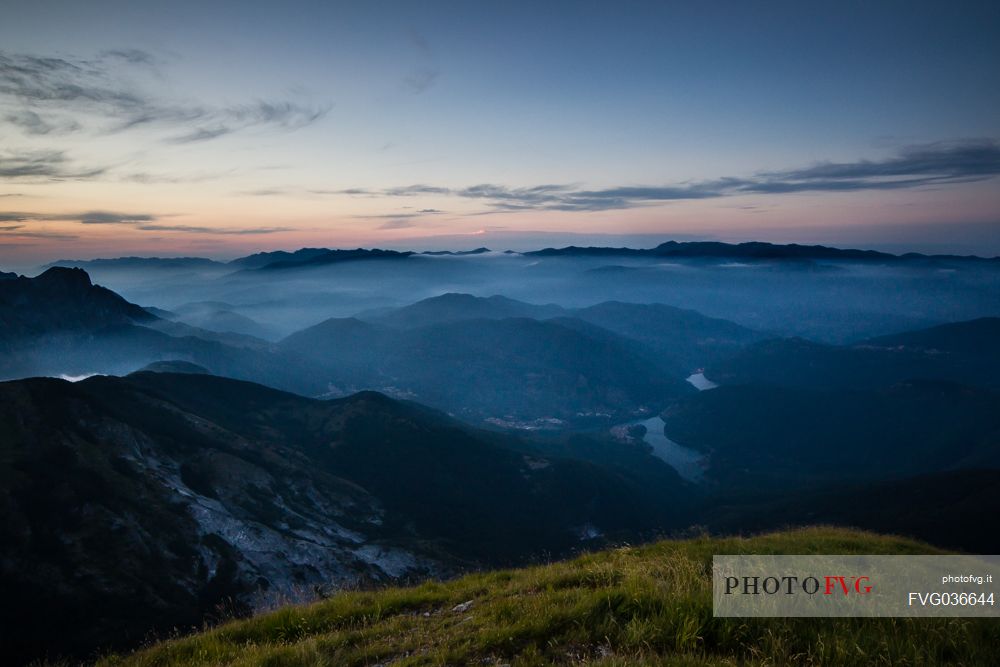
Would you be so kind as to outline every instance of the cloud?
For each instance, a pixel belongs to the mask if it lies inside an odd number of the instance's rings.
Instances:
[[[116,59],[121,60],[131,65],[143,65],[156,68],[160,63],[159,59],[145,51],[138,49],[113,49],[102,51],[98,56],[103,59]]]
[[[408,218],[403,217],[388,220],[377,228],[380,230],[389,230],[409,228],[414,226]]]
[[[0,212],[0,223],[49,222],[74,222],[86,225],[126,225],[140,231],[175,232],[220,235],[243,235],[270,234],[295,230],[289,227],[264,227],[242,228],[176,225],[158,223],[157,221],[170,215],[143,213],[127,213],[108,211],[89,211],[80,213],[64,213]],[[36,232],[18,232],[18,235],[33,235],[41,237],[66,237],[41,230]],[[11,231],[23,228],[23,224],[11,225],[6,225],[6,230]]]
[[[408,35],[410,43],[417,52],[428,58],[433,56],[433,51],[428,41],[423,34],[413,28],[408,31]]]
[[[155,221],[157,216],[149,214],[135,214],[119,213],[104,211],[92,211],[71,216],[82,224],[127,224],[132,225],[142,223]]]
[[[456,192],[449,188],[429,185],[416,184],[385,189],[353,188],[339,189],[305,188],[289,186],[274,186],[242,191],[235,193],[240,195],[259,196],[334,196],[344,195],[348,196],[381,198],[382,197],[405,197],[436,194],[445,195],[452,195]],[[426,209],[425,212],[438,212],[433,209]]]
[[[389,196],[411,196],[433,194],[451,194],[452,190],[444,187],[419,184],[407,186],[389,189],[383,192]]]
[[[291,231],[295,231],[293,228],[285,227],[236,228],[218,228],[202,226],[169,225],[153,224],[144,224],[136,228],[142,231],[159,231],[225,235],[241,235],[268,234]]]
[[[22,231],[26,225],[0,225],[0,234],[6,237],[31,238],[37,238],[53,240],[73,240],[78,238],[77,236],[58,232],[38,231]]]
[[[73,60],[54,57],[42,57],[0,51],[0,94],[17,99],[27,104],[62,103],[88,104],[118,110],[142,108],[146,101],[138,92],[125,89],[124,84],[115,82],[107,68],[102,61]]]
[[[488,212],[527,210],[596,211],[631,208],[673,201],[718,198],[739,195],[910,189],[987,180],[1000,175],[1000,143],[991,138],[958,142],[942,142],[905,147],[893,156],[880,160],[862,160],[846,163],[823,163],[799,169],[758,173],[748,178],[728,177],[680,184],[619,186],[601,189],[584,189],[572,184],[547,184],[517,188],[487,183],[461,188],[452,188],[423,184],[395,187],[378,190],[354,188],[329,191],[336,194],[373,197],[406,197],[437,195],[484,201],[489,207]]]
[[[865,160],[851,163],[825,163],[804,169],[775,173],[779,178],[802,180],[815,179],[850,179],[917,176],[957,178],[1000,174],[1000,143],[989,138],[959,142],[941,142],[903,147],[897,156],[880,161]]]
[[[51,221],[77,222],[83,224],[124,224],[133,225],[150,222],[157,220],[158,216],[146,213],[138,214],[103,211],[90,211],[79,213],[47,214],[28,212],[0,212],[0,222]]]
[[[494,184],[479,184],[462,188],[450,188],[419,184],[376,190],[354,188],[336,191],[337,194],[376,197],[408,197],[426,195],[441,195],[487,201],[494,210],[525,210],[529,209],[579,211],[627,208],[641,201],[660,201],[674,199],[687,199],[720,196],[720,192],[707,190],[696,186],[652,187],[621,187],[604,190],[582,190],[570,184],[546,184],[535,186],[515,188]],[[437,212],[437,209],[424,209],[428,212]]]
[[[215,180],[231,174],[236,170],[227,170],[229,171],[209,172],[192,172],[186,175],[168,174],[159,174],[147,172],[140,172],[122,173],[118,174],[118,180],[125,182],[144,184],[164,183],[169,184],[192,183],[202,183],[209,180]]]
[[[64,134],[80,129],[80,124],[73,120],[54,121],[29,110],[19,110],[7,114],[4,118],[7,122],[21,128],[26,134],[33,135]]]
[[[1000,174],[1000,143],[990,138],[958,142],[942,142],[905,147],[895,156],[880,161],[864,160],[847,163],[822,163],[808,168],[759,174],[756,180],[746,182],[740,189],[745,192],[779,193],[809,191],[843,191],[873,189],[892,189],[911,188],[937,184],[984,180]]]
[[[416,95],[422,94],[434,85],[440,75],[440,71],[435,68],[417,68],[411,72],[404,78],[403,82],[406,88],[412,93]]]
[[[146,126],[161,128],[171,133],[163,139],[169,143],[180,144],[206,141],[253,128],[290,131],[307,126],[323,118],[330,110],[330,106],[313,106],[291,101],[256,101],[244,104],[221,107],[162,99],[132,84],[125,75],[131,67],[157,67],[158,60],[147,52],[135,49],[106,50],[93,59],[46,57],[0,51],[0,101],[16,109],[5,116],[6,122],[31,135],[84,130],[83,120],[88,118],[90,127],[103,127],[104,132],[115,133]],[[39,112],[73,113],[75,118],[57,123]]]
[[[414,95],[420,95],[432,87],[437,81],[441,72],[435,64],[434,52],[429,42],[421,33],[411,28],[409,32],[409,43],[413,50],[418,64],[414,65],[402,81],[404,88]]]
[[[278,196],[290,194],[290,190],[283,188],[263,188],[259,189],[240,192],[236,194],[251,196]]]
[[[87,169],[80,169],[73,167],[63,151],[24,151],[16,152],[0,153],[0,178],[15,179],[54,180],[79,180],[93,178],[104,174],[107,170],[102,167],[98,167]]]
[[[329,107],[321,108],[312,108],[289,102],[275,102],[258,101],[252,104],[230,107],[204,114],[204,125],[184,134],[168,138],[167,142],[178,144],[205,141],[243,130],[255,127],[274,127],[289,131],[307,126],[323,118],[329,112]]]
[[[317,194],[337,194],[357,196],[380,197],[402,197],[435,194],[450,195],[455,193],[451,188],[421,184],[413,184],[415,185],[402,186],[385,189],[352,188],[336,190],[316,190],[310,191]]]
[[[193,130],[187,133],[171,137],[166,139],[166,143],[179,144],[193,143],[206,141],[220,137],[225,135],[231,133],[231,129],[225,126],[217,126],[212,128],[201,127]]]

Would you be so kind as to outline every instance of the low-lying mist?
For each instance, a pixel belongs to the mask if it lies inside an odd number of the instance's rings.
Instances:
[[[226,264],[158,265],[152,262],[137,266],[83,264],[94,280],[137,304],[170,311],[159,315],[211,330],[237,332],[274,340],[332,317],[347,317],[382,308],[397,307],[452,291],[482,296],[501,295],[531,303],[581,307],[612,300],[636,303],[661,303],[689,309],[782,336],[800,336],[823,342],[840,343],[942,323],[997,314],[1000,294],[1000,268],[993,262],[934,260],[901,262],[673,260],[619,256],[581,257],[549,257],[494,252],[475,255],[414,256],[389,259],[373,259],[283,270],[243,269]]]

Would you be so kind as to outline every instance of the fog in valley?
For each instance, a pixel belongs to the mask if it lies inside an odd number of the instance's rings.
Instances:
[[[473,255],[415,255],[404,258],[345,262],[313,268],[267,269],[262,267],[242,268],[239,264],[179,260],[127,262],[61,262],[57,265],[84,267],[95,283],[108,287],[135,304],[170,311],[160,316],[214,331],[244,333],[274,341],[332,317],[367,317],[382,309],[399,307],[449,292],[485,297],[500,295],[534,304],[555,304],[572,309],[610,301],[665,304],[693,310],[777,336],[799,336],[822,342],[843,343],[947,322],[996,314],[1000,297],[1000,266],[997,262],[935,261],[885,262],[682,260],[614,256],[582,257],[550,257],[491,251]]]
[[[693,531],[737,532],[825,522],[910,535],[952,548],[995,550],[996,537],[955,519],[968,504],[995,508],[1000,474],[1000,265],[993,259],[891,255],[819,247],[668,243],[649,249],[570,248],[532,252],[409,253],[396,251],[309,249],[259,254],[238,260],[128,258],[54,263],[29,276],[0,273],[0,441],[10,448],[17,483],[9,498],[12,578],[22,582],[23,628],[43,627],[47,612],[63,585],[30,568],[36,543],[50,545],[43,558],[114,572],[122,587],[66,582],[85,606],[123,604],[118,622],[143,631],[201,624],[218,604],[236,604],[241,615],[262,611],[278,600],[309,600],[323,590],[452,576],[479,565],[502,566]],[[74,621],[61,650],[73,652],[120,639],[121,634]],[[134,585],[154,597],[161,586],[174,597],[133,621]],[[100,519],[79,520],[64,507],[85,508]],[[136,534],[153,547],[136,556]],[[102,545],[80,553],[73,544]],[[135,515],[143,524],[122,530]]]

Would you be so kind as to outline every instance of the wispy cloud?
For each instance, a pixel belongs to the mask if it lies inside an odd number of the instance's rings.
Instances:
[[[78,238],[77,236],[60,232],[53,232],[42,230],[27,230],[26,225],[19,225],[0,225],[0,235],[7,238],[15,237],[20,238],[42,239],[55,240],[73,240]]]
[[[439,78],[441,72],[437,66],[434,51],[429,42],[422,34],[413,28],[409,32],[409,42],[417,61],[403,78],[403,87],[414,95],[420,95],[433,87]]]
[[[214,235],[243,235],[270,234],[295,230],[293,228],[276,226],[235,228],[169,224],[158,222],[163,219],[173,217],[177,214],[130,213],[96,210],[95,211],[58,213],[15,212],[0,212],[0,223],[19,223],[5,225],[8,232],[28,227],[22,223],[37,222],[72,222],[84,225],[123,225],[139,231],[162,232],[173,232]],[[42,230],[25,233],[19,232],[19,235],[35,235],[43,237],[65,236]]]
[[[8,113],[4,118],[6,122],[22,129],[26,134],[35,135],[65,134],[81,129],[80,124],[72,120],[61,120],[50,118],[44,118],[34,111],[23,109]]]
[[[230,228],[221,228],[202,226],[168,225],[156,224],[143,224],[136,228],[142,231],[177,232],[222,235],[241,235],[270,234],[282,232],[293,231],[293,228],[285,227]]]
[[[990,139],[959,142],[943,142],[905,147],[895,156],[878,161],[866,160],[847,163],[824,163],[802,169],[762,173],[755,182],[746,183],[743,190],[753,192],[788,192],[816,190],[832,191],[909,188],[935,184],[983,180],[1000,174],[1000,142]]]
[[[126,213],[106,211],[88,211],[80,213],[53,213],[17,212],[0,212],[0,222],[52,221],[75,222],[82,224],[118,224],[133,225],[155,221],[161,216],[145,213]]]
[[[907,147],[890,157],[880,160],[862,160],[846,163],[823,163],[804,168],[783,171],[761,172],[746,178],[730,177],[668,185],[634,185],[597,189],[586,189],[574,184],[545,184],[527,187],[511,187],[488,183],[459,188],[420,184],[379,189],[353,188],[327,191],[332,194],[366,197],[412,197],[434,195],[483,201],[493,211],[542,210],[573,211],[595,211],[630,208],[672,201],[703,199],[753,194],[780,194],[810,192],[842,192],[909,189],[986,180],[1000,175],[1000,143],[991,138],[958,142],[944,142]]]
[[[290,190],[286,188],[262,188],[251,190],[238,192],[235,194],[250,196],[282,196],[291,194]]]
[[[157,216],[150,214],[140,214],[120,213],[105,211],[92,211],[73,216],[82,224],[124,224],[133,225],[156,220]]]
[[[496,184],[479,184],[462,188],[452,188],[418,184],[377,190],[354,188],[335,191],[336,194],[367,197],[411,197],[431,195],[449,196],[483,201],[493,209],[510,211],[530,209],[577,211],[627,208],[645,201],[655,201],[702,198],[723,195],[716,189],[710,190],[703,186],[635,187],[621,187],[602,190],[585,190],[571,184],[547,184],[535,186],[513,188]]]
[[[139,49],[111,49],[100,52],[99,57],[106,59],[117,59],[128,63],[132,65],[142,65],[153,68],[157,68],[161,64],[161,60],[149,53]]]
[[[73,165],[64,152],[60,151],[23,151],[0,153],[0,178],[28,180],[82,180],[94,178],[107,173],[107,168],[103,167],[80,168]]]
[[[406,217],[396,218],[388,220],[377,228],[380,230],[390,230],[410,228],[414,226],[410,219]]]
[[[262,100],[224,107],[164,99],[134,85],[126,75],[129,69],[137,67],[158,67],[159,61],[152,55],[140,49],[107,50],[94,58],[45,57],[0,51],[0,102],[13,110],[3,116],[7,123],[30,135],[97,129],[106,133],[116,133],[139,127],[156,127],[166,130],[165,142],[178,144],[206,141],[244,130],[268,128],[289,131],[307,126],[323,118],[329,112],[329,105],[311,105],[289,100],[270,101]]]
[[[412,70],[404,79],[404,84],[411,93],[416,94],[420,94],[432,87],[437,80],[440,74],[439,70],[435,68],[422,67]]]
[[[115,173],[118,181],[142,184],[162,184],[201,183],[212,180],[216,180],[236,173],[235,168],[230,170],[209,172],[204,171],[192,172],[185,174],[152,173],[143,171],[123,172]]]
[[[201,125],[187,133],[167,138],[168,142],[178,144],[205,141],[243,130],[258,127],[269,127],[292,130],[304,127],[317,121],[327,114],[329,107],[321,108],[311,108],[290,102],[275,103],[262,101],[258,101],[251,104],[230,107],[205,113],[200,121]]]

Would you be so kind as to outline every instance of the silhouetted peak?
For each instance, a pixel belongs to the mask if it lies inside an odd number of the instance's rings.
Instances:
[[[37,282],[48,285],[59,285],[67,287],[91,287],[92,283],[89,274],[84,270],[79,268],[59,267],[52,267],[33,279]]]
[[[464,304],[474,303],[480,301],[481,298],[470,294],[457,292],[448,292],[435,297],[431,297],[423,301],[426,303],[431,303],[436,302],[441,303]]]
[[[182,360],[165,360],[151,363],[136,372],[174,373],[185,374],[206,375],[211,374],[209,370],[203,366],[190,362]]]

